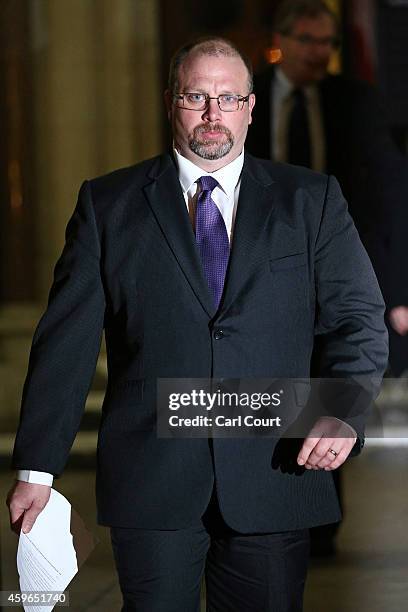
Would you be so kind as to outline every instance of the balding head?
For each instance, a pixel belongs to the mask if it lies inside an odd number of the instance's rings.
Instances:
[[[229,40],[219,37],[206,37],[199,38],[183,46],[175,52],[171,60],[169,72],[168,88],[171,93],[178,93],[179,86],[178,77],[180,67],[188,57],[197,56],[224,57],[236,57],[241,59],[246,68],[248,75],[248,89],[247,93],[251,93],[253,88],[253,72],[250,60]]]

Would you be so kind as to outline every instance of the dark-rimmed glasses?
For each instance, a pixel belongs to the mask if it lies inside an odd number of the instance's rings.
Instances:
[[[172,96],[176,102],[176,106],[189,110],[202,111],[206,109],[210,100],[217,100],[218,105],[220,110],[224,112],[232,112],[242,110],[244,103],[249,100],[249,95],[245,96],[246,97],[236,94],[222,94],[216,97],[212,97],[205,93],[188,92],[175,94]]]
[[[327,47],[332,47],[330,48],[337,49],[340,45],[340,39],[334,36],[322,37],[317,37],[307,34],[303,34],[295,35],[287,34],[286,36],[298,42],[303,46],[308,47],[316,45]]]

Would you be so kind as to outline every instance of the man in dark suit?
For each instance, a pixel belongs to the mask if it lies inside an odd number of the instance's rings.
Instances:
[[[281,50],[282,60],[279,66],[272,65],[255,77],[254,88],[257,98],[253,125],[249,131],[246,146],[248,151],[259,157],[297,164],[335,175],[348,202],[350,213],[373,263],[388,308],[387,319],[390,330],[390,362],[393,374],[400,375],[408,366],[408,338],[401,338],[406,332],[405,320],[407,315],[407,275],[401,271],[401,262],[407,258],[405,235],[408,228],[406,210],[408,187],[406,178],[408,167],[392,140],[386,121],[386,117],[376,90],[366,82],[327,73],[330,58],[339,41],[339,29],[335,15],[323,0],[283,0],[277,10],[274,23],[272,44]]]
[[[229,379],[308,378],[316,338],[320,345],[321,376],[381,378],[387,359],[387,342],[383,319],[383,303],[370,262],[360,242],[335,178],[256,159],[242,151],[254,103],[251,67],[232,44],[222,39],[207,39],[183,47],[172,60],[166,102],[173,133],[173,152],[84,183],[67,230],[65,248],[57,265],[48,308],[37,329],[33,343],[13,461],[21,479],[9,494],[11,523],[28,531],[49,497],[47,478],[61,474],[78,427],[105,329],[109,375],[98,441],[97,505],[99,522],[110,527],[125,610],[175,612],[198,611],[200,579],[205,569],[209,611],[300,611],[308,557],[308,527],[338,519],[340,514],[331,473],[364,444],[364,417],[359,413],[322,417],[297,445],[271,437],[194,439],[161,439],[156,432],[156,386],[159,378]],[[300,382],[295,388],[296,404],[302,407],[307,401]],[[371,386],[370,394],[378,391],[378,382]]]

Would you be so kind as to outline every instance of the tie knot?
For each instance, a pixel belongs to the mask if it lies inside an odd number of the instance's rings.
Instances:
[[[212,192],[214,188],[218,185],[218,182],[214,177],[207,175],[200,177],[199,181],[202,189],[204,191],[208,191]]]

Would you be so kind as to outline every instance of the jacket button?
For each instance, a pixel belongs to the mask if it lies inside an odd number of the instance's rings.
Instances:
[[[217,330],[215,331],[214,332],[214,338],[217,340],[219,340],[223,338],[224,336],[224,332],[221,330]]]

